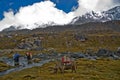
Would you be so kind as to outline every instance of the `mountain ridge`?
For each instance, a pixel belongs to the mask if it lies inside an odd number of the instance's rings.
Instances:
[[[90,22],[103,22],[115,20],[120,20],[120,6],[117,6],[113,8],[108,10],[109,11],[97,12],[92,11],[85,14],[81,16],[76,17],[72,20],[71,24],[82,24]]]
[[[68,25],[61,26],[59,25],[49,26],[45,28],[37,28],[32,30],[26,29],[18,30],[10,31],[6,31],[8,32],[4,31],[0,32],[2,34],[9,34],[7,33],[12,34],[33,34],[42,32],[45,33],[55,33],[67,31],[73,31],[77,33],[81,32],[79,33],[86,33],[84,32],[89,33],[90,32],[91,33],[102,32],[100,31],[107,32],[107,31],[114,32],[120,32],[120,20],[113,20],[115,21],[100,22],[91,22],[79,25],[79,24],[70,25],[72,24]]]

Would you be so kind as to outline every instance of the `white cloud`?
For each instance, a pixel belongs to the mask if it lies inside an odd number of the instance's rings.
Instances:
[[[35,4],[24,7],[21,7],[19,11],[19,12],[14,15],[12,11],[8,12],[5,12],[4,14],[5,18],[4,19],[0,21],[0,31],[5,28],[7,28],[12,25],[19,26],[20,26],[21,24],[22,28],[26,28],[31,29],[38,27],[39,26],[34,25],[36,24],[40,25],[44,24],[48,24],[48,23],[52,22],[56,24],[62,25],[64,24],[68,24],[74,17],[74,16],[73,12],[67,13],[63,12],[63,11],[56,8],[55,9],[55,4],[50,1],[43,1],[45,2],[35,3]]]
[[[91,0],[93,1],[89,0],[79,0],[80,6],[83,6],[85,9],[94,10],[98,2],[98,0]]]
[[[115,3],[113,1],[115,0],[78,0],[79,6],[75,13],[76,17],[77,16],[87,13],[86,12],[92,11],[90,10],[97,11],[99,12],[100,11],[105,11],[109,9],[118,5],[120,5],[120,3],[113,4]]]

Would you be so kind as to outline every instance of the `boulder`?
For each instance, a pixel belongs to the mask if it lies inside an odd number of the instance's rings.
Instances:
[[[79,53],[78,53],[71,54],[71,57],[74,58],[85,58],[86,57],[85,54]]]
[[[96,56],[101,57],[108,57],[114,59],[119,59],[119,58],[115,53],[115,52],[109,50],[103,49],[102,49],[98,50],[98,52],[96,54]]]
[[[97,53],[96,52],[96,56],[101,57],[106,56],[107,52],[107,50],[105,49],[99,49]]]
[[[31,50],[32,48],[32,44],[30,43],[24,43],[17,46],[19,47],[17,48],[22,49],[26,49]]]
[[[41,40],[35,40],[34,43],[36,46],[41,46]]]

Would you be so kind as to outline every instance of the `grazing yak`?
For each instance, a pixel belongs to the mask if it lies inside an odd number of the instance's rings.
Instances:
[[[65,64],[60,61],[57,61],[55,64],[54,68],[52,69],[54,69],[54,73],[58,73],[59,70],[61,73],[64,73],[65,70],[71,70],[71,72],[76,72],[77,66],[76,67],[76,62],[75,61],[71,61],[69,64]]]

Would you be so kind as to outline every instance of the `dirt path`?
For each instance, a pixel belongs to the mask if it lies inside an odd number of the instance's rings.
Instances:
[[[40,63],[35,63],[23,66],[21,66],[14,68],[1,72],[0,71],[0,76],[2,76],[8,74],[12,72],[20,71],[24,69],[31,68],[37,66],[42,66],[42,65],[47,63],[51,61],[50,58],[49,60],[45,60],[38,62]]]

